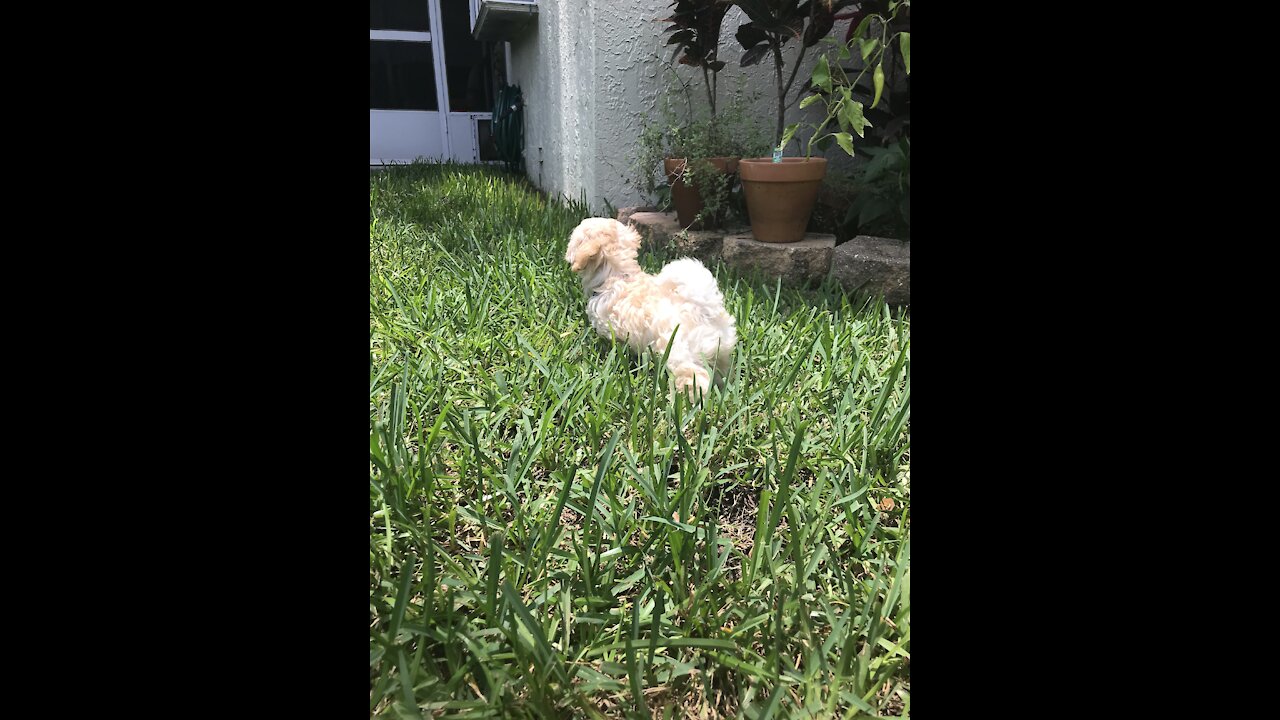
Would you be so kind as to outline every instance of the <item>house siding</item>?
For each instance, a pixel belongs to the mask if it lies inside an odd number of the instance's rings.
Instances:
[[[635,181],[633,166],[638,134],[644,118],[656,118],[671,50],[666,44],[665,23],[660,20],[670,15],[670,0],[613,1],[609,0],[540,0],[536,25],[511,40],[511,78],[521,89],[524,100],[525,164],[529,178],[547,193],[578,199],[584,192],[593,211],[603,214],[606,201],[616,208],[647,201]],[[776,97],[773,62],[768,58],[749,69],[737,66],[742,50],[733,35],[745,18],[737,6],[729,11],[722,26],[720,57],[727,63],[718,80],[718,107],[727,106],[742,77],[745,92],[759,97],[753,116],[772,134]],[[694,107],[705,111],[706,99],[700,70],[671,63],[682,80],[690,83]],[[808,76],[818,55],[809,49],[790,97]],[[788,111],[786,123],[796,122],[802,113],[795,106]],[[783,56],[789,63],[795,56],[795,45],[790,43]],[[802,152],[793,143],[786,154]],[[835,32],[842,33],[847,23],[839,22]],[[784,68],[784,78],[790,74],[790,65]],[[812,118],[812,108],[803,113]]]

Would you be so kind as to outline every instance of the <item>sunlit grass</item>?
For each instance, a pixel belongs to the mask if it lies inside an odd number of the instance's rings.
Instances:
[[[744,279],[714,266],[740,337],[732,376],[699,407],[671,402],[661,358],[634,355],[595,336],[585,319],[581,287],[562,259],[569,232],[588,213],[581,204],[548,201],[519,180],[476,166],[413,166],[370,175],[370,713],[460,717],[788,717],[902,714],[909,706],[910,323],[875,303],[855,303],[829,287],[807,295]],[[669,258],[644,255],[640,263],[653,272]]]

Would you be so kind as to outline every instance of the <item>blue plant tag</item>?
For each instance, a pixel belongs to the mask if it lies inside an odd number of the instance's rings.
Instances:
[[[772,163],[781,163],[783,149],[780,147],[774,149],[772,159]]]

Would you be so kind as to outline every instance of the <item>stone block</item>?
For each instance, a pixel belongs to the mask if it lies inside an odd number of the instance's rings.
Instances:
[[[834,249],[831,264],[831,274],[847,292],[857,291],[883,295],[886,303],[893,307],[910,305],[910,243],[892,239],[869,236],[858,236]]]
[[[743,270],[755,270],[769,277],[781,277],[784,284],[799,286],[819,283],[826,277],[830,269],[836,239],[834,235],[807,233],[803,240],[791,243],[769,243],[758,241],[749,233],[724,236],[722,254],[725,264]]]
[[[671,243],[671,239],[683,231],[676,218],[675,213],[646,212],[635,212],[630,218],[630,222],[642,236],[642,247],[653,250],[665,248]]]
[[[659,209],[652,206],[636,206],[634,207],[625,207],[618,210],[617,220],[625,225],[630,222],[635,214],[641,212],[652,212]]]

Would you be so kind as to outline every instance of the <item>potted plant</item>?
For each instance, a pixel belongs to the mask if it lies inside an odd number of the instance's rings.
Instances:
[[[674,46],[672,59],[679,55],[679,64],[701,68],[709,115],[696,119],[691,102],[687,119],[683,125],[676,122],[668,98],[664,98],[664,113],[658,125],[647,124],[642,133],[641,172],[645,174],[647,190],[654,191],[651,174],[656,154],[660,154],[671,197],[681,226],[696,229],[723,224],[728,196],[743,149],[743,139],[734,122],[741,116],[742,107],[731,108],[730,123],[721,123],[717,111],[718,73],[726,64],[717,58],[721,27],[725,14],[732,5],[731,0],[673,0],[672,15],[663,19],[671,25],[663,32],[672,33],[665,44]],[[672,70],[677,82],[681,82],[687,102],[689,87]]]
[[[826,158],[783,158],[782,153],[790,137],[785,134],[785,112],[788,105],[787,98],[807,50],[828,34],[834,25],[836,12],[855,1],[789,0],[735,0],[750,20],[738,28],[735,36],[745,50],[739,64],[744,67],[758,63],[767,53],[774,59],[776,102],[775,144],[773,157],[745,158],[738,163],[753,236],[759,241],[784,243],[802,240],[827,166]],[[799,39],[799,50],[793,62],[790,77],[784,82],[783,48],[791,39]]]
[[[669,94],[663,96],[656,117],[644,119],[638,140],[635,167],[641,189],[648,195],[660,194],[660,206],[674,205],[681,227],[693,229],[722,226],[727,219],[735,186],[738,158],[767,152],[768,142],[753,121],[750,111],[754,98],[744,90],[736,94],[713,118],[690,108],[678,113]],[[657,177],[666,178],[667,185],[659,187]],[[656,177],[654,171],[659,168],[662,173]]]

